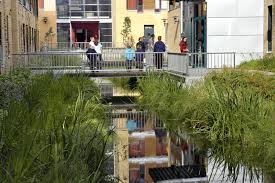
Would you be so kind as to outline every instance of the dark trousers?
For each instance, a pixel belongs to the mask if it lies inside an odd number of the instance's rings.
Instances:
[[[157,53],[155,54],[154,63],[157,69],[162,69],[163,61],[163,53]]]
[[[102,62],[101,64],[102,60],[102,54],[97,54],[97,67],[98,69],[102,69]]]
[[[132,60],[128,60],[127,58],[126,63],[126,69],[129,69],[127,70],[132,69]]]

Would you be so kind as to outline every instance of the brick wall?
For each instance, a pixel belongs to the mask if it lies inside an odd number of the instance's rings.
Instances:
[[[15,53],[20,53],[28,51],[36,51],[35,47],[38,43],[35,43],[35,37],[37,37],[37,22],[36,9],[34,9],[35,5],[31,8],[27,9],[17,0],[2,0],[0,3],[0,14],[1,12],[0,21],[1,30],[0,32],[1,36],[0,47],[0,51],[2,66],[4,65],[8,67],[11,55]],[[25,25],[26,30],[23,31],[23,24]],[[23,44],[25,40],[25,45]],[[36,3],[36,1],[33,2]],[[22,33],[25,32],[25,34]],[[3,73],[3,67],[2,70]]]

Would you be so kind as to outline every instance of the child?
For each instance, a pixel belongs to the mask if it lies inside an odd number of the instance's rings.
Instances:
[[[127,70],[131,69],[132,62],[134,59],[135,55],[135,51],[132,49],[130,44],[128,44],[126,49],[125,50],[126,65],[126,69],[129,69]]]

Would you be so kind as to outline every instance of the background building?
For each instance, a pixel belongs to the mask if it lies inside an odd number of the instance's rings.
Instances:
[[[147,1],[139,0],[121,0],[119,1],[112,1],[113,9],[112,7],[113,13],[113,41],[115,47],[120,47],[123,41],[123,38],[121,34],[123,27],[124,18],[129,17],[131,21],[132,25],[131,30],[132,30],[131,34],[133,37],[135,42],[137,42],[139,37],[144,36],[147,40],[151,34],[155,34],[157,36],[162,36],[163,41],[165,41],[165,35],[166,29],[165,24],[167,20],[168,6],[169,1],[165,0],[145,0]]]
[[[255,57],[263,55],[264,47],[268,48],[267,29],[271,31],[272,25],[268,26],[268,12],[272,12],[270,4],[266,2],[266,6],[265,17],[266,15],[265,25],[266,33],[264,33],[264,0],[243,0],[235,1],[227,0],[223,1],[217,0],[199,0],[189,1],[185,0],[181,1],[177,0],[170,0],[170,10],[168,16],[168,30],[177,30],[172,32],[167,41],[171,48],[173,48],[172,51],[179,52],[179,43],[181,35],[183,35],[188,38],[188,47],[190,52],[231,52],[240,53],[236,55],[236,64],[255,56]],[[269,18],[273,16],[269,13]],[[272,40],[271,35],[268,40]]]
[[[2,0],[0,3],[0,62],[3,67],[7,62],[12,54],[18,53],[33,52],[37,50],[38,46],[37,44],[38,40],[38,30],[37,21],[38,15],[37,0]]]
[[[98,37],[104,46],[112,43],[112,9],[111,0],[56,0],[57,22],[57,42],[62,43],[70,43],[75,46],[81,46],[86,45],[85,43],[89,42],[91,36]],[[77,42],[77,45],[73,44]]]
[[[39,45],[41,49],[45,44],[53,44],[54,47],[57,41],[57,29],[56,18],[57,20],[56,11],[56,0],[38,0],[39,14],[39,18],[38,22],[39,26]]]

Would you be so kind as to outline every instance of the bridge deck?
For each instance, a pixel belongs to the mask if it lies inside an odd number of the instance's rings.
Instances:
[[[225,68],[235,68],[235,53],[192,53],[188,54],[170,53],[154,53],[150,52],[140,53],[136,53],[130,56],[121,52],[114,52],[99,54],[88,54],[80,52],[48,52],[44,53],[38,53],[18,54],[12,55],[12,61],[11,65],[12,69],[20,67],[27,68],[36,74],[43,74],[51,70],[55,74],[62,74],[77,75],[81,74],[93,77],[119,77],[140,76],[144,76],[148,71],[155,72],[165,71],[178,77],[202,77],[212,70],[219,70]]]

